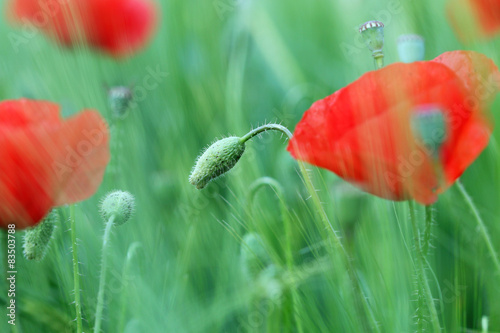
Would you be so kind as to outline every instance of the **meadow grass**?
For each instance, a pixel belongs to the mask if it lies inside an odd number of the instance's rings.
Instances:
[[[110,122],[112,137],[112,160],[97,195],[75,206],[84,332],[91,332],[95,319],[104,226],[98,207],[101,197],[115,189],[130,191],[136,198],[136,215],[126,224],[113,228],[108,251],[108,264],[102,332],[434,332],[424,289],[418,278],[418,265],[422,266],[442,332],[500,332],[500,278],[472,213],[456,186],[442,195],[435,207],[429,252],[422,262],[418,262],[408,204],[380,199],[358,191],[330,172],[307,166],[330,225],[326,224],[303,182],[298,163],[285,151],[287,138],[277,132],[264,133],[247,144],[247,151],[233,171],[198,192],[187,180],[198,153],[217,138],[230,135],[241,136],[264,122],[278,122],[292,130],[311,103],[336,91],[374,67],[369,51],[359,43],[355,27],[374,18],[385,22],[385,64],[398,61],[395,38],[404,33],[418,33],[425,38],[427,60],[449,50],[470,49],[482,52],[500,64],[500,39],[464,46],[457,40],[446,19],[443,0],[386,1],[186,0],[161,0],[161,23],[157,36],[144,51],[129,59],[117,61],[83,47],[62,50],[40,33],[29,35],[0,19],[0,100],[24,97],[60,102],[66,117],[86,108],[96,108]],[[17,252],[18,322],[14,330],[4,317],[0,321],[0,332],[72,332],[76,330],[69,208],[61,207],[59,224],[45,259],[40,263],[27,261]],[[461,178],[485,223],[496,251],[500,253],[500,167],[498,140],[500,135],[497,130],[483,153]],[[137,104],[123,120],[112,119],[105,87],[121,85],[142,86],[150,71],[161,71],[154,88],[135,96]],[[270,264],[264,260],[257,279],[249,278],[241,266],[242,238],[249,232],[259,234]],[[416,227],[424,232],[424,207],[415,205]],[[499,99],[493,104],[494,118],[499,121]],[[23,38],[23,44],[12,45],[12,33]],[[6,295],[1,293],[0,304],[5,307]],[[488,318],[488,331],[480,323]],[[344,250],[340,250],[335,239],[340,239]],[[19,250],[22,233],[17,232]]]

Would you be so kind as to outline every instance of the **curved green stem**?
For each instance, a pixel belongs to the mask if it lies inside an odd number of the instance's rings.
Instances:
[[[474,216],[487,247],[496,268],[500,275],[500,262],[497,254],[493,246],[492,242],[485,224],[480,215],[475,205],[460,180],[457,180],[456,184],[458,189]]]
[[[431,232],[433,220],[433,209],[431,205],[426,205],[425,208],[425,223],[424,236],[422,248],[422,253],[424,257],[427,256],[430,245],[431,237]]]
[[[132,259],[136,251],[142,245],[138,242],[134,242],[129,246],[125,263],[123,268],[122,275],[122,285],[120,305],[120,315],[117,326],[118,328],[117,332],[124,332],[125,324],[126,311],[126,307],[125,288],[128,283],[128,276],[131,264]]]
[[[78,261],[77,248],[76,228],[75,217],[75,210],[74,205],[71,205],[69,209],[70,211],[70,226],[71,232],[72,254],[74,281],[75,305],[76,313],[77,333],[81,333],[83,331],[82,316],[81,308],[80,289],[80,278]]]
[[[102,254],[101,263],[101,271],[99,285],[97,300],[95,320],[94,333],[99,333],[101,329],[101,325],[103,309],[104,305],[104,297],[105,285],[107,262],[107,246],[109,242],[112,228],[114,221],[115,217],[113,214],[109,219],[106,224],[105,231],[103,238]]]
[[[293,263],[292,234],[291,224],[287,210],[286,202],[284,200],[284,190],[280,183],[271,177],[263,177],[258,179],[250,186],[249,193],[249,206],[251,207],[256,193],[261,188],[266,185],[270,187],[275,191],[280,203],[281,214],[284,224],[286,243],[286,248],[285,255],[287,268],[290,273],[293,269]],[[291,286],[292,305],[293,309],[292,310],[298,333],[304,332],[302,323],[300,317],[296,315],[298,306],[298,297],[295,286]]]
[[[346,266],[349,276],[354,288],[360,299],[360,301],[370,318],[372,328],[377,332],[380,332],[380,330],[366,298],[363,294],[354,268],[350,259],[340,239],[332,225],[321,202],[313,183],[311,177],[307,171],[304,162],[298,160],[299,168],[306,188],[313,201],[317,211],[316,211],[327,230],[330,230],[333,238],[335,248],[341,256],[342,260]],[[240,139],[243,143],[261,133],[271,130],[277,130],[283,132],[291,141],[293,134],[285,127],[278,124],[266,124],[251,131]]]
[[[281,125],[277,124],[267,124],[256,128],[251,131],[241,138],[242,142],[245,142],[258,135],[269,130],[276,130],[280,131],[286,135],[289,139],[291,139],[293,135],[292,134],[287,128]]]
[[[418,269],[417,276],[417,280],[419,287],[423,289],[425,301],[426,301],[430,316],[430,318],[434,333],[435,332],[441,332],[441,329],[437,312],[432,295],[429,284],[426,277],[424,266],[425,258],[423,255],[417,221],[415,214],[414,205],[412,200],[408,201],[408,202],[413,233],[414,234],[415,246],[417,257],[417,265]],[[422,324],[423,322],[421,318],[419,318],[419,329],[422,333],[424,330]]]

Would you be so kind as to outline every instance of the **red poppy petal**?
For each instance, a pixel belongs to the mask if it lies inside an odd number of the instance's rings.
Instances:
[[[438,184],[438,177],[430,159],[411,132],[410,123],[410,116],[420,106],[431,104],[442,110],[447,120],[451,122],[456,118],[457,105],[461,107],[463,120],[449,129],[448,138],[449,142],[459,142],[468,135],[461,133],[472,121],[472,110],[465,106],[467,94],[461,81],[449,67],[435,62],[418,62],[410,64],[392,64],[380,70],[367,73],[353,83],[320,101],[313,104],[296,128],[288,149],[294,157],[330,170],[349,181],[354,183],[371,193],[388,199],[401,200],[411,197],[422,203],[427,204],[435,201],[439,192],[449,184]],[[463,172],[465,164],[470,165],[476,156],[468,156],[465,163],[448,163]],[[453,147],[444,145],[443,149],[448,156]]]
[[[0,103],[0,127],[3,131],[7,130],[7,127],[12,128],[23,127],[31,125],[39,125],[40,123],[59,124],[61,120],[59,113],[59,105],[50,102],[34,101],[27,99],[21,99],[19,100],[5,101]]]
[[[59,185],[59,190],[55,197],[55,205],[69,204],[83,200],[89,197],[95,193],[102,180],[107,165],[110,159],[109,148],[109,135],[107,125],[99,114],[94,111],[84,111],[66,121],[57,132],[51,134],[49,139],[48,145],[52,141],[55,148],[51,153],[53,174]]]
[[[92,42],[100,47],[105,49],[113,55],[118,57],[130,54],[142,47],[149,41],[156,25],[156,13],[157,9],[153,3],[147,0],[112,0],[108,1],[96,0],[92,0],[90,5],[91,15],[94,19],[95,25],[91,28]]]
[[[137,51],[149,41],[153,34],[157,21],[157,7],[149,0],[74,0],[62,1],[12,0],[7,10],[7,15],[12,21],[17,22],[30,30],[40,29],[60,43],[69,46],[82,42],[117,57],[127,56]]]
[[[494,98],[500,89],[500,73],[497,66],[491,59],[480,53],[472,51],[453,51],[446,52],[435,58],[433,61],[444,64],[454,71],[462,80],[464,86],[467,90],[469,95],[469,104],[484,104],[488,105]]]
[[[471,42],[479,38],[486,38],[495,35],[500,29],[500,0],[450,0],[447,4],[447,14],[450,22],[460,39],[466,42]]]
[[[0,132],[0,195],[0,227],[4,227],[13,222],[19,228],[24,228],[38,223],[52,207],[85,199],[94,193],[102,179],[106,165],[109,160],[108,135],[103,119],[96,112],[86,111],[66,121],[58,120],[57,122],[44,120],[37,122],[17,122],[15,126],[4,126],[4,130]],[[40,119],[45,109],[48,119],[55,117],[57,107],[54,103],[20,100],[0,103],[0,115],[5,113],[11,115],[19,114],[21,119]],[[40,108],[35,108],[38,103]]]

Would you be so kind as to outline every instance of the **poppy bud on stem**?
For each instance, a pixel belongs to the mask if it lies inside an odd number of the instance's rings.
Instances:
[[[27,260],[33,260],[38,261],[42,260],[46,253],[48,248],[49,243],[52,238],[53,232],[54,231],[59,218],[58,214],[56,210],[52,210],[39,224],[32,228],[27,229],[24,238],[24,249],[23,254]]]
[[[198,189],[202,189],[212,180],[222,175],[234,167],[244,152],[245,143],[252,138],[260,134],[269,130],[278,130],[287,136],[289,140],[292,139],[292,133],[284,126],[277,124],[266,124],[251,131],[241,138],[233,137],[220,140],[215,143],[206,150],[198,159],[189,179],[190,183]],[[338,252],[341,258],[342,263],[347,266],[348,273],[354,288],[357,295],[357,305],[360,311],[366,311],[367,318],[371,323],[371,328],[380,333],[377,322],[373,316],[370,305],[367,301],[360,287],[358,278],[350,259],[337,233],[330,222],[309,174],[303,162],[299,160],[298,162],[300,171],[305,185],[318,214],[326,229],[330,231],[335,248]]]
[[[94,328],[94,332],[101,332],[101,327],[102,315],[104,304],[104,295],[107,264],[107,257],[106,252],[110,239],[111,229],[113,225],[121,225],[127,222],[132,215],[135,208],[135,199],[131,193],[123,191],[115,191],[108,194],[101,203],[101,212],[103,219],[107,221],[103,238],[101,265],[101,272],[97,300],[95,320]]]
[[[369,21],[363,24],[362,24],[359,30],[368,48],[372,51],[372,55],[375,60],[376,66],[379,69],[384,66],[383,59],[384,55],[382,49],[383,51],[384,39],[384,24],[379,21]]]

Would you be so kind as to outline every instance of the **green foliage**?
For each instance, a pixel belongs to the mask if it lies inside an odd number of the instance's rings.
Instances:
[[[407,204],[386,201],[362,193],[327,171],[310,168],[323,206],[343,244],[353,270],[352,275],[332,241],[332,233],[317,216],[317,209],[298,174],[298,165],[285,150],[285,139],[270,133],[249,141],[244,155],[227,177],[216,179],[199,192],[187,181],[197,154],[215,138],[232,133],[239,135],[267,121],[277,121],[292,130],[311,103],[332,93],[374,68],[371,53],[359,36],[358,25],[372,19],[384,22],[384,63],[398,62],[396,39],[400,34],[417,33],[426,40],[426,59],[431,59],[445,51],[468,48],[484,53],[500,64],[500,38],[467,46],[459,44],[446,20],[444,0],[401,1],[397,0],[357,1],[161,0],[161,25],[151,45],[133,58],[117,61],[83,47],[60,48],[40,33],[29,33],[0,19],[0,100],[25,97],[55,101],[62,105],[64,116],[70,116],[87,107],[99,110],[111,125],[112,160],[98,193],[76,206],[76,227],[81,277],[84,331],[91,332],[97,299],[103,229],[98,200],[117,187],[135,194],[137,223],[127,223],[111,235],[102,330],[109,333],[134,332],[361,332],[377,330],[371,323],[376,320],[380,332],[415,332],[421,327],[415,316],[428,320],[426,311],[416,311],[422,294],[416,277],[414,240]],[[489,317],[489,332],[500,332],[500,282],[473,216],[458,191],[453,187],[438,202],[424,266],[443,332],[480,332],[483,316]],[[71,332],[75,317],[71,252],[67,206],[62,208],[60,221],[44,260],[37,264],[17,255],[18,332]],[[497,129],[486,151],[461,178],[483,218],[496,248],[500,252],[500,166]],[[258,233],[272,262],[270,267],[277,272],[258,285],[265,290],[279,290],[278,297],[263,297],[244,277],[240,267],[242,239],[248,233]],[[258,192],[250,208],[246,199],[251,183],[264,176],[274,177],[282,186],[287,209],[283,217],[279,200],[269,187]],[[127,112],[118,120],[109,104],[107,86],[130,87],[133,97]],[[416,207],[420,233],[425,230],[423,207]],[[11,330],[2,314],[0,333]],[[127,253],[134,242],[141,244],[128,259]],[[14,47],[11,41],[12,34],[24,38]],[[0,305],[5,309],[6,292],[0,292]],[[285,231],[284,219],[289,220],[290,230]],[[2,277],[0,286],[4,291],[7,283]],[[491,109],[499,110],[498,98]]]

